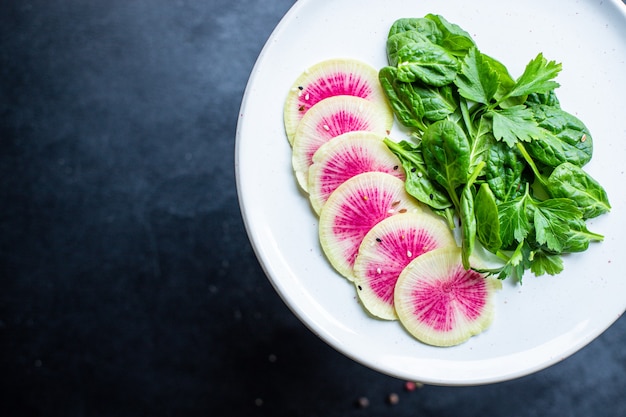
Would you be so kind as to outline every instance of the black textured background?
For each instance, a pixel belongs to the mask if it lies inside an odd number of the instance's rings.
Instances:
[[[567,360],[537,374],[501,384],[461,388],[427,386],[412,392],[404,391],[402,381],[374,372],[348,359],[321,342],[292,315],[268,283],[253,254],[243,227],[236,197],[233,152],[238,111],[247,79],[266,38],[294,1],[109,0],[105,1],[54,0],[0,1],[0,416],[581,416],[626,416],[626,318],[621,319],[597,340]],[[354,404],[359,397],[368,397],[370,406],[362,410]],[[399,404],[392,405],[386,400],[391,393],[399,394]]]

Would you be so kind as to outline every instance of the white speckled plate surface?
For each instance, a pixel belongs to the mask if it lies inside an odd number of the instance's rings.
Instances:
[[[616,0],[593,1],[531,0],[522,2],[491,0],[470,2],[458,0],[435,1],[298,0],[273,32],[256,63],[243,100],[237,132],[236,151],[237,184],[243,216],[252,245],[273,286],[295,314],[324,341],[351,358],[378,371],[404,379],[444,385],[468,385],[490,383],[519,377],[550,366],[579,350],[608,328],[626,310],[626,247],[621,239],[626,233],[626,114],[626,5]],[[284,132],[282,117],[283,101],[293,81],[307,66],[331,57],[356,57],[379,68],[385,65],[385,42],[388,28],[399,17],[421,17],[428,13],[440,14],[470,33],[482,51],[502,61],[516,78],[538,52],[563,64],[557,93],[564,109],[578,116],[589,127],[594,139],[594,157],[585,169],[608,190],[613,212],[591,221],[588,228],[607,237],[586,252],[565,258],[565,271],[556,277],[526,275],[522,286],[506,281],[496,298],[496,318],[488,331],[459,346],[448,348],[427,347],[414,339],[396,322],[379,321],[368,317],[356,299],[354,287],[331,268],[320,249],[317,234],[317,219],[305,195],[299,191],[291,166],[291,150]]]

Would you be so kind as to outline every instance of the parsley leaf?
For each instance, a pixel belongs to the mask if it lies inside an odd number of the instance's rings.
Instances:
[[[550,250],[557,252],[561,252],[569,234],[571,228],[570,224],[575,223],[582,219],[582,213],[575,204],[570,199],[564,198],[556,198],[534,203],[534,218],[533,218],[537,243],[546,245]]]
[[[517,199],[502,203],[498,208],[498,216],[500,223],[500,234],[503,247],[508,247],[514,243],[522,241],[526,238],[530,231],[532,226],[528,217],[527,203],[530,197],[527,193]]]
[[[547,60],[540,52],[535,59],[530,61],[526,67],[524,72],[517,80],[511,91],[507,95],[507,97],[516,97],[528,95],[534,93],[547,93],[560,86],[553,80],[562,69],[562,64]]]
[[[492,117],[493,123],[493,132],[496,139],[503,141],[512,148],[518,140],[528,142],[539,137],[542,131],[538,126],[534,119],[533,112],[528,108],[523,105],[518,105],[505,109],[493,110],[487,113]]]
[[[500,279],[505,279],[509,276],[513,276],[520,282],[521,282],[525,270],[529,268],[530,264],[530,248],[524,239],[517,246],[506,264],[502,268],[498,277]]]
[[[542,251],[538,251],[533,254],[530,266],[531,271],[537,276],[544,275],[544,274],[555,275],[561,272],[564,269],[562,257],[559,255],[552,254],[548,254]]]
[[[475,47],[470,49],[464,60],[462,61],[460,72],[454,82],[458,88],[459,94],[469,100],[480,103],[489,104],[498,90],[500,84],[498,73],[491,67],[489,63]]]

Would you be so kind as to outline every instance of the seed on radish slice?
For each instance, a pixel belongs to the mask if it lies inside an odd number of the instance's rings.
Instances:
[[[383,142],[384,136],[371,132],[357,131],[343,134],[324,144],[313,155],[312,164],[309,168],[308,192],[312,207],[318,215],[323,205],[334,190],[348,179],[361,173],[374,171],[389,173],[405,181],[406,176],[400,161]]]
[[[377,103],[382,107],[389,107],[379,82],[377,69],[359,60],[343,58],[336,58],[319,62],[304,71],[295,81],[287,96],[284,106],[284,123],[289,143],[292,144],[298,124],[307,111],[318,102],[332,96],[345,95],[360,97]]]
[[[393,115],[389,109],[382,111],[380,107],[365,99],[346,95],[327,98],[319,102],[309,110],[301,120],[295,133],[293,145],[292,163],[298,182],[304,191],[308,191],[308,173],[314,154],[320,146],[334,138],[348,132],[357,131],[368,131],[383,135],[388,134],[393,124]]]
[[[447,247],[427,252],[409,263],[397,280],[394,298],[396,312],[401,323],[413,336],[424,343],[436,346],[452,346],[460,344],[487,329],[493,320],[493,296],[496,289],[501,289],[501,282],[495,278],[486,277],[471,269],[466,271],[462,264],[460,247]]]
[[[451,230],[441,217],[426,212],[422,213],[409,213],[392,216],[381,221],[368,232],[361,243],[354,265],[354,282],[357,288],[359,297],[364,307],[373,315],[382,319],[395,320],[397,316],[394,306],[394,290],[399,276],[406,266],[414,259],[434,249],[446,247],[456,247],[456,242]]]
[[[349,179],[341,185],[332,193],[323,207],[320,214],[319,227],[320,244],[330,263],[339,273],[351,281],[353,280],[353,265],[360,245],[364,237],[371,228],[382,220],[395,214],[407,212],[419,212],[423,210],[421,204],[415,199],[406,193],[403,181],[390,174],[379,172],[366,172],[355,176]]]

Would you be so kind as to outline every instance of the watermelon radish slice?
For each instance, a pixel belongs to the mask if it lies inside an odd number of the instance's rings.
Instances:
[[[393,115],[389,109],[382,111],[380,107],[362,98],[350,96],[334,96],[319,102],[309,110],[300,122],[294,136],[292,162],[295,174],[302,189],[308,192],[308,172],[314,154],[320,146],[332,139],[347,132],[358,131],[368,131],[383,135],[389,134],[393,121]]]
[[[318,102],[332,96],[345,95],[360,97],[377,103],[382,107],[389,107],[379,82],[377,69],[359,60],[339,58],[326,60],[318,63],[305,70],[295,81],[287,96],[284,106],[284,120],[285,130],[290,144],[292,144],[298,124],[307,111]]]
[[[357,288],[359,297],[363,305],[372,315],[384,319],[393,320],[397,318],[394,306],[394,292],[397,279],[406,266],[414,259],[423,254],[438,248],[447,247],[456,247],[456,242],[451,230],[441,217],[437,217],[433,214],[424,212],[400,214],[386,218],[372,228],[364,238],[360,246],[354,265],[354,282]]]
[[[357,131],[343,134],[320,146],[313,156],[312,160],[313,164],[309,167],[309,174],[308,189],[310,202],[318,216],[322,207],[332,192],[340,185],[348,179],[361,173],[375,171],[389,173],[405,181],[406,176],[400,161],[383,142],[384,137],[372,132]]]
[[[406,267],[397,280],[394,298],[395,306],[400,322],[413,336],[424,343],[436,346],[451,346],[460,344],[487,329],[492,321],[494,312],[493,299],[494,291],[501,288],[501,282],[493,278],[487,278],[472,269],[466,271],[462,264],[460,247],[447,247],[428,252],[415,259]]]
[[[395,214],[407,212],[420,212],[422,208],[419,202],[406,193],[403,181],[390,174],[379,172],[366,172],[355,176],[340,185],[330,196],[320,213],[319,228],[320,244],[331,265],[342,275],[352,281],[353,277],[353,266],[360,244],[369,230],[382,220]]]

